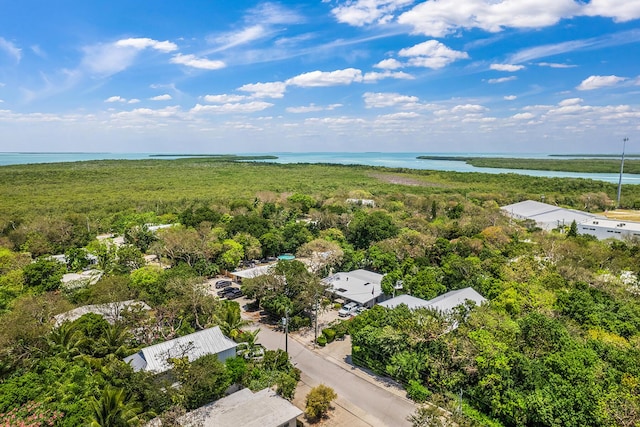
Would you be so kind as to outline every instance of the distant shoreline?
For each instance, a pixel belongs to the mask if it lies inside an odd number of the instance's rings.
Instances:
[[[620,173],[620,163],[619,156],[611,155],[598,155],[601,157],[577,158],[573,158],[578,155],[548,155],[556,157],[572,157],[563,159],[496,157],[447,156],[418,156],[417,159],[422,160],[461,161],[469,165],[479,168],[515,169],[522,170],[555,171],[582,173]],[[626,155],[624,156],[631,159],[625,162],[624,172],[632,174],[640,174],[640,160],[634,160],[640,157],[638,154]]]

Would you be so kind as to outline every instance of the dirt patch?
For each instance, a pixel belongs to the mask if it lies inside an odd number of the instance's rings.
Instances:
[[[404,185],[411,186],[436,187],[442,188],[446,186],[445,185],[437,183],[423,181],[418,179],[401,175],[387,174],[376,173],[369,176],[373,177],[387,183]]]
[[[636,210],[627,210],[617,209],[602,213],[602,215],[610,219],[619,220],[636,221],[640,222],[640,211]]]

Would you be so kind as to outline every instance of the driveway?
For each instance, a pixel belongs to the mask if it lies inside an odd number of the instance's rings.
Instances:
[[[312,387],[322,383],[333,388],[338,396],[338,404],[370,426],[411,426],[406,418],[415,411],[416,407],[414,403],[403,397],[395,390],[387,389],[383,382],[378,382],[374,379],[367,380],[363,378],[363,372],[334,357],[311,350],[289,335],[288,344],[288,350],[293,363],[303,372],[303,380],[308,386]],[[260,325],[261,331],[257,340],[269,349],[285,349],[285,337],[284,333],[272,330],[264,325]]]

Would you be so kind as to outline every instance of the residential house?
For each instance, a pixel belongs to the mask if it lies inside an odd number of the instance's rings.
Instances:
[[[203,356],[211,354],[217,355],[218,359],[222,362],[228,358],[236,356],[236,343],[224,335],[218,326],[216,326],[171,340],[143,348],[138,352],[125,358],[124,361],[132,366],[135,371],[149,371],[155,373],[161,373],[167,371],[171,368],[168,359],[186,357],[191,362]]]

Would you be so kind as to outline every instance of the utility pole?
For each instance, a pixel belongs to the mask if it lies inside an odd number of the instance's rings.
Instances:
[[[621,192],[622,179],[624,164],[625,151],[625,147],[626,143],[629,139],[630,138],[627,137],[623,138],[623,149],[622,151],[621,162],[619,180],[617,194],[617,203],[616,208],[620,208]]]
[[[314,298],[314,307],[315,311],[314,322],[315,323],[314,330],[314,348],[315,350],[316,346],[318,336],[318,302],[317,298],[318,298],[317,294],[317,290],[316,290]]]
[[[288,335],[289,315],[289,310],[288,307],[285,311],[285,318],[283,318],[283,322],[285,326],[285,351],[288,355]]]

